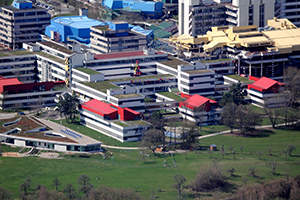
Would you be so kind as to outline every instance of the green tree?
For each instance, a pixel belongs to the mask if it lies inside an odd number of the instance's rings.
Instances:
[[[237,105],[235,103],[231,102],[229,103],[228,103],[224,106],[223,111],[221,115],[222,116],[222,120],[223,124],[227,125],[230,129],[231,134],[234,127],[236,119],[236,113]]]
[[[236,105],[245,104],[244,97],[245,93],[243,91],[243,87],[242,89],[241,84],[239,81],[238,83],[234,83],[230,86],[230,90],[224,94],[219,103],[221,106],[225,106],[228,103],[232,102],[236,104]]]
[[[60,96],[59,98],[58,107],[62,116],[62,113],[66,118],[66,120],[70,119],[72,123],[75,121],[76,115],[78,114],[77,107],[78,109],[79,100],[76,94],[74,93],[71,95],[67,93],[63,96]]]
[[[152,151],[154,156],[156,156],[155,152],[156,148],[158,148],[163,142],[164,134],[160,131],[157,130],[153,128],[149,130],[142,136],[141,142],[141,146],[146,147],[147,147]]]

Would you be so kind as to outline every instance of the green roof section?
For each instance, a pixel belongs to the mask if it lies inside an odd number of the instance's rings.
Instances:
[[[150,124],[144,121],[140,120],[136,120],[132,121],[125,121],[125,123],[132,125],[130,126],[144,125],[150,125]]]
[[[164,22],[166,21],[162,22],[159,26],[160,27],[164,28],[164,29],[173,25],[174,24],[172,24],[168,22]]]
[[[230,61],[232,60],[227,58],[225,59],[211,60],[203,60],[200,62],[204,63],[217,62]]]
[[[75,69],[90,75],[98,74],[102,74],[100,73],[99,72],[89,68],[79,67],[81,68],[75,68]]]
[[[249,82],[249,84],[255,82],[244,77],[236,75],[237,74],[233,74],[231,75],[226,75],[227,77],[240,81],[240,82],[248,84]]]
[[[48,54],[44,52],[40,51],[38,52],[33,52],[36,54],[47,58],[62,64],[66,63],[64,62],[66,61],[62,59]]]
[[[134,93],[130,94],[126,94],[112,95],[115,97],[119,99],[129,98],[140,97],[144,97],[142,95]]]
[[[139,9],[132,9],[129,7],[124,7],[126,8],[116,9],[117,10],[124,11],[137,13],[141,13],[141,10]]]
[[[107,90],[108,89],[119,89],[121,88],[117,86],[113,84],[112,84],[108,81],[100,81],[98,82],[85,82],[81,84],[83,84],[99,91],[105,92],[106,94]]]
[[[175,94],[171,92],[159,92],[157,93],[167,97],[174,99],[176,101],[181,101],[186,100],[179,95]]]
[[[177,69],[177,66],[180,65],[191,65],[190,63],[177,59],[173,57],[168,57],[168,60],[158,62],[160,63],[173,68],[176,69]]]
[[[4,57],[15,56],[30,55],[34,55],[34,53],[30,51],[24,50],[13,50],[11,51],[1,51],[0,53],[0,57]]]
[[[145,76],[141,76],[128,78],[118,79],[110,80],[110,82],[114,82],[129,81],[141,80],[148,79],[154,79],[161,78],[170,77],[174,77],[174,76],[169,74],[165,74],[163,75],[159,75]]]

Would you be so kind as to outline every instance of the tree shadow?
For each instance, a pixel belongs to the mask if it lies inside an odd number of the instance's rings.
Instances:
[[[268,137],[275,134],[272,130],[263,129],[261,130],[255,130],[250,133],[248,133],[241,136],[247,137],[256,138]]]

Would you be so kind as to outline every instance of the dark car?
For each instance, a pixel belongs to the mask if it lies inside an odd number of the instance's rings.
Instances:
[[[19,115],[25,115],[25,113],[23,112],[19,112]]]

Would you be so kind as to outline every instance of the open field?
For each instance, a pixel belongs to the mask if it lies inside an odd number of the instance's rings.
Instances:
[[[200,145],[203,149],[213,143],[217,145],[219,150],[223,143],[227,152],[223,160],[220,151],[213,152],[211,159],[206,150],[189,152],[186,160],[184,154],[178,154],[174,155],[174,159],[178,167],[173,167],[172,158],[168,155],[155,158],[152,154],[148,152],[150,158],[146,158],[146,164],[143,163],[139,151],[117,150],[110,150],[114,155],[108,160],[103,160],[101,155],[93,155],[89,158],[84,158],[77,156],[65,155],[64,159],[44,159],[35,157],[17,158],[0,157],[0,183],[15,194],[17,198],[19,186],[26,177],[30,175],[32,182],[32,189],[38,183],[45,185],[48,189],[53,190],[52,181],[56,176],[61,180],[62,184],[58,190],[62,190],[65,184],[70,182],[77,188],[77,178],[82,174],[86,174],[91,178],[91,182],[95,187],[102,184],[111,187],[123,188],[136,188],[145,198],[149,199],[151,189],[155,190],[155,195],[161,199],[176,199],[177,192],[171,186],[173,183],[173,175],[177,174],[181,174],[185,176],[189,182],[193,180],[197,172],[200,167],[213,162],[217,162],[221,164],[226,175],[226,170],[232,167],[236,168],[235,176],[230,178],[230,182],[237,186],[242,185],[242,178],[248,174],[247,170],[250,166],[254,166],[258,170],[257,174],[261,177],[261,182],[273,179],[285,178],[287,172],[291,177],[300,174],[299,166],[300,162],[300,130],[292,130],[276,129],[273,131],[266,130],[262,132],[260,136],[252,137],[245,137],[233,135],[223,135],[207,138],[200,140]],[[292,156],[285,161],[282,150],[290,144],[295,145],[297,149],[292,152]],[[271,177],[270,172],[269,163],[271,159],[275,159],[278,165],[277,170],[277,175]],[[231,144],[236,150],[236,159],[233,159],[233,155],[227,150]],[[272,156],[269,156],[266,148],[273,147]],[[258,178],[248,177],[250,183],[257,182]],[[256,154],[259,150],[263,153],[260,161]],[[239,148],[242,144],[245,148],[242,155]],[[165,159],[169,167],[161,167]],[[254,149],[250,156],[250,148]],[[185,191],[186,194],[191,191]],[[99,180],[95,179],[99,176]]]

